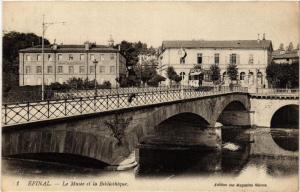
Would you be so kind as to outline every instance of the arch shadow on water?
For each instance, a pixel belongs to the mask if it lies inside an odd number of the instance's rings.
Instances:
[[[285,150],[292,151],[298,151],[299,140],[298,142],[299,135],[298,131],[299,127],[299,106],[297,105],[287,105],[280,108],[276,111],[272,117],[271,122],[271,135],[275,143],[280,147]]]
[[[242,134],[240,130],[232,141],[240,145],[240,147],[237,151],[221,150],[220,146],[222,142],[220,136],[220,128],[211,128],[206,120],[196,114],[188,113],[183,113],[171,117],[160,123],[155,129],[156,134],[152,137],[143,139],[140,144],[139,151],[139,165],[136,171],[136,177],[162,176],[163,177],[173,175],[203,175],[219,173],[224,174],[238,175],[240,171],[248,161],[250,149],[249,141],[244,142],[237,139],[240,138],[246,139],[249,137]],[[229,105],[228,110],[247,110],[242,106],[236,106],[235,101],[233,104]],[[219,146],[218,148],[213,148],[214,144]]]

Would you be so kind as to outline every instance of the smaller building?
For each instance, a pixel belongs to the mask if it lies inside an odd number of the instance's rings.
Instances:
[[[299,63],[299,50],[294,50],[292,51],[287,51],[289,52],[284,51],[278,52],[273,52],[272,57],[272,59],[273,63],[278,64],[286,64]]]
[[[118,86],[116,79],[126,75],[127,74],[125,57],[122,55],[118,49],[113,48],[113,43],[110,39],[108,46],[102,45],[96,45],[96,43],[91,43],[87,42],[82,45],[60,45],[54,44],[45,46],[44,51],[44,84],[48,85],[54,82],[63,83],[74,77],[83,79],[84,80],[86,79],[90,81],[96,78],[97,82],[101,84],[105,81],[109,81],[112,85],[114,87]],[[20,50],[19,51],[19,86],[30,85],[42,85],[42,69],[43,61],[41,45]]]

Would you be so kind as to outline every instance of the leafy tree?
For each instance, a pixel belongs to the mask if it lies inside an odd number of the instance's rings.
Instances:
[[[19,73],[18,75],[19,67],[19,50],[22,49],[30,47],[34,45],[40,45],[41,43],[41,37],[33,33],[22,33],[14,31],[10,31],[12,32],[5,33],[3,36],[3,49],[2,76],[2,81],[3,91],[5,92],[10,90],[11,88],[19,85]],[[46,45],[50,44],[48,40],[46,38],[44,41],[45,45]]]
[[[140,66],[141,74],[140,72],[141,76],[142,77],[140,77],[143,83],[144,84],[149,83],[147,82],[151,79],[157,74],[156,67],[158,64],[157,60],[153,59],[149,59],[151,60],[142,61],[142,66]]]
[[[139,41],[134,43],[132,42],[122,41],[122,42],[114,47],[117,48],[120,46],[120,51],[124,56],[125,57],[127,62],[126,64],[128,71],[128,76],[126,80],[123,79],[122,82],[127,82],[122,85],[131,86],[137,86],[140,84],[141,76],[141,67],[137,66],[139,58],[138,58],[140,54],[156,55],[156,51],[153,47],[147,48],[147,44],[143,43]],[[146,77],[143,82],[144,82],[150,79]]]
[[[220,75],[221,77],[220,73],[220,69],[218,65],[215,64],[210,67],[210,68],[212,80],[214,83],[220,80]]]
[[[294,49],[293,44],[294,43],[290,42],[288,47],[287,50],[288,51],[292,51]]]
[[[170,80],[172,85],[172,81],[176,81],[174,82],[178,83],[182,80],[181,78],[176,72],[172,66],[171,66],[167,68],[167,76]]]
[[[166,79],[166,78],[158,74],[156,74],[148,81],[148,85],[154,86],[158,86],[161,81],[165,81]]]
[[[285,49],[284,48],[284,44],[282,43],[281,42],[278,50],[284,51]]]
[[[237,65],[235,64],[229,64],[227,68],[227,74],[229,78],[231,81],[236,80],[237,80],[238,72]]]
[[[267,79],[270,85],[275,88],[298,88],[299,86],[299,62],[295,62],[291,64],[277,64],[272,62],[269,66],[268,64],[266,71],[267,75]]]

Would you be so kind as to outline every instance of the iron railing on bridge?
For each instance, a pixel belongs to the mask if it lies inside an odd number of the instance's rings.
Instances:
[[[35,102],[20,103],[4,104],[2,107],[2,121],[4,125],[22,124],[22,123],[46,120],[79,115],[113,110],[155,104],[168,102],[185,99],[196,98],[205,96],[216,95],[233,92],[247,92],[247,88],[237,87],[230,88],[228,87],[216,87],[210,90],[198,90],[195,88],[187,87],[189,88],[183,88],[155,90],[146,90],[128,93],[122,93],[89,97],[72,98],[68,99],[51,100]]]

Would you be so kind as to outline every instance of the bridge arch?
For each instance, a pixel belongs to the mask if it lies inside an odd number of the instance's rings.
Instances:
[[[270,122],[271,128],[297,128],[299,127],[298,122],[299,124],[299,106],[294,104],[289,104],[291,105],[286,105],[281,107],[274,112],[273,114]]]
[[[223,106],[223,108],[220,112],[220,113],[216,115],[216,119],[217,118],[216,122],[220,123],[225,126],[230,126],[234,125],[239,126],[247,126],[251,124],[250,119],[250,115],[248,111],[248,107],[249,108],[246,102],[239,100],[232,100]]]
[[[299,122],[299,106],[294,104],[290,104],[292,105],[287,105],[283,106],[276,110],[271,119],[270,126],[271,124],[271,135],[274,142],[281,148],[288,151],[298,151],[298,147],[299,143],[298,138],[299,138],[298,134]]]

